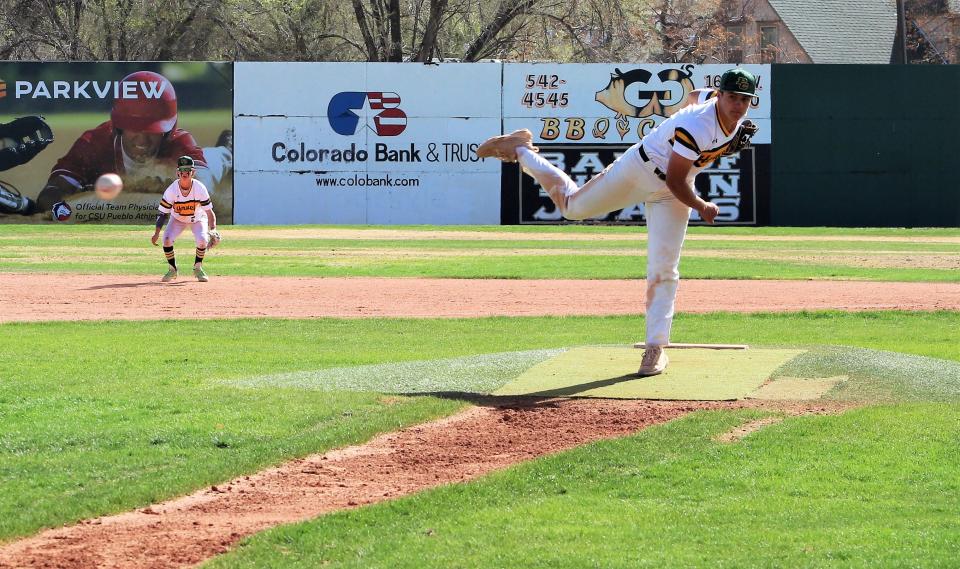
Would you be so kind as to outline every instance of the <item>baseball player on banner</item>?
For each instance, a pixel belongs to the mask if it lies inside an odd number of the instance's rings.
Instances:
[[[161,198],[154,233],[151,239],[152,244],[156,246],[161,230],[169,220],[163,235],[163,250],[169,266],[167,273],[162,277],[162,282],[169,282],[177,278],[178,272],[174,250],[175,239],[189,226],[195,238],[196,249],[193,273],[199,282],[207,282],[208,278],[202,266],[207,249],[219,243],[219,234],[216,228],[216,218],[208,191],[205,185],[194,178],[196,170],[193,158],[189,156],[182,156],[178,159],[177,178],[164,192]]]
[[[539,183],[565,218],[573,220],[587,219],[644,202],[648,229],[648,248],[645,349],[638,376],[661,374],[669,362],[663,347],[668,346],[679,279],[679,259],[691,210],[696,210],[704,221],[712,224],[719,212],[717,205],[701,199],[694,189],[694,180],[697,174],[721,156],[735,154],[747,145],[757,126],[744,118],[756,91],[756,78],[746,70],[735,68],[722,74],[719,91],[699,90],[688,95],[688,105],[667,119],[600,173],[580,187],[564,172],[539,155],[532,143],[532,133],[526,129],[488,139],[476,150],[479,158],[493,157],[507,161],[518,161],[522,169]]]

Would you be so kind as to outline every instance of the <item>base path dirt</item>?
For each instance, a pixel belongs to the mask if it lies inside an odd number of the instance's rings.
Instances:
[[[205,284],[185,277],[174,283],[162,283],[154,276],[42,274],[1,274],[0,285],[4,298],[0,322],[70,320],[278,317],[283,318],[341,317],[454,317],[641,314],[644,308],[645,282],[641,280],[491,280],[467,279],[215,277]],[[694,280],[681,280],[677,308],[679,312],[735,311],[740,312],[818,310],[960,310],[960,283],[920,283],[829,281]],[[176,303],[163,301],[171,288],[175,290]]]
[[[717,409],[747,406],[764,407],[789,414],[826,413],[842,410],[843,405],[759,402],[718,403],[539,399],[514,400],[490,398],[455,416],[377,437],[368,443],[296,460],[251,476],[229,481],[184,497],[123,514],[85,521],[75,525],[46,531],[38,535],[0,547],[0,568],[22,567],[63,568],[158,568],[191,566],[230,549],[244,537],[276,525],[309,519],[332,511],[355,508],[445,484],[461,482],[525,461],[597,440],[627,435],[700,409]]]

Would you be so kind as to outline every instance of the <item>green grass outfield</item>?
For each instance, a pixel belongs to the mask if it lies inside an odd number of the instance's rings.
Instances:
[[[754,412],[700,413],[622,439],[602,442],[512,468],[473,483],[436,489],[416,496],[264,532],[206,566],[221,568],[254,567],[441,567],[478,568],[501,567],[583,568],[690,567],[952,567],[960,555],[960,484],[957,477],[960,408],[956,404],[867,408],[837,416],[796,418],[760,431],[733,445],[714,442],[711,438],[759,415]]]
[[[734,444],[715,443],[713,436],[763,414],[757,411],[703,412],[617,440],[601,442],[516,467],[478,480],[262,533],[212,564],[219,567],[520,567],[629,567],[952,566],[960,555],[960,374],[960,312],[825,313],[678,315],[673,341],[732,342],[763,346],[812,347],[812,355],[793,362],[781,374],[851,375],[851,384],[837,398],[876,400],[878,404],[837,416],[790,418]],[[641,317],[531,318],[340,320],[335,319],[40,323],[0,324],[0,542],[85,518],[131,510],[296,457],[367,440],[375,434],[456,412],[468,403],[430,394],[436,391],[490,391],[500,379],[495,373],[568,346],[633,343],[643,334]],[[476,232],[516,233],[516,240],[429,239],[429,234],[465,228],[421,228],[423,240],[238,238],[226,242],[222,255],[209,260],[214,274],[335,274],[311,264],[310,251],[373,249],[341,270],[382,276],[396,274],[401,265],[374,261],[378,248],[423,253],[428,276],[576,277],[550,265],[557,257],[539,252],[562,242],[564,251],[598,247],[604,255],[568,256],[611,278],[639,276],[642,228],[549,227],[572,238],[565,242],[536,240],[543,228],[469,228]],[[957,270],[857,267],[859,251],[954,258],[960,230],[691,229],[688,253],[700,247],[705,256],[684,256],[684,277],[711,263],[724,278],[751,278],[761,264],[705,255],[720,252],[839,251],[857,279],[955,281]],[[0,270],[156,273],[158,251],[146,244],[149,228],[4,226],[0,236]],[[322,372],[369,366],[396,367],[406,361],[416,385],[342,371],[339,389],[316,389],[309,380]],[[454,367],[431,362],[463,358],[486,361],[488,375],[437,373]],[[511,249],[511,256],[473,255],[471,266],[447,264],[439,252],[474,252],[487,247]],[[786,262],[799,278],[811,278],[834,269],[812,262]],[[72,254],[123,260],[113,267],[65,261]],[[714,235],[771,238],[745,241],[705,239]],[[595,234],[607,239],[586,244],[574,237]],[[637,256],[606,254],[618,250],[637,249]],[[503,269],[497,258],[516,261]],[[512,250],[537,250],[527,257]]]

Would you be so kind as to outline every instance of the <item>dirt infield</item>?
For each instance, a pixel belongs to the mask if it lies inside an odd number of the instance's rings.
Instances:
[[[186,278],[167,284],[152,276],[44,274],[1,274],[0,284],[5,300],[0,322],[74,320],[277,317],[281,318],[460,317],[563,315],[618,315],[643,313],[645,281],[635,280],[491,280],[468,279],[215,277],[205,284]],[[699,313],[717,311],[749,312],[833,309],[846,310],[960,310],[960,283],[913,283],[840,281],[688,280],[681,281],[677,307],[678,312]],[[161,292],[175,286],[178,301],[175,306],[164,302]]]
[[[701,409],[727,409],[746,406],[769,408],[789,414],[840,412],[845,406],[835,406],[752,402],[718,403],[590,400],[518,400],[490,398],[453,417],[383,435],[366,444],[296,460],[258,474],[229,481],[190,495],[128,513],[86,521],[77,525],[51,530],[0,548],[0,568],[24,567],[63,568],[159,568],[191,566],[228,550],[242,538],[276,525],[309,519],[331,511],[355,508],[441,485],[465,481],[511,465],[601,439],[623,436]]]

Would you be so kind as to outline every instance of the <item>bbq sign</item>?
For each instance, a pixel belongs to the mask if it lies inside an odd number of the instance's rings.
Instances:
[[[503,133],[525,128],[534,133],[534,143],[558,143],[631,144],[641,140],[666,119],[674,115],[686,106],[689,94],[699,89],[716,89],[723,73],[732,68],[731,64],[694,65],[690,64],[504,64],[503,85]],[[747,116],[761,127],[753,143],[770,144],[770,65],[743,65],[758,79],[757,95],[752,102]]]

